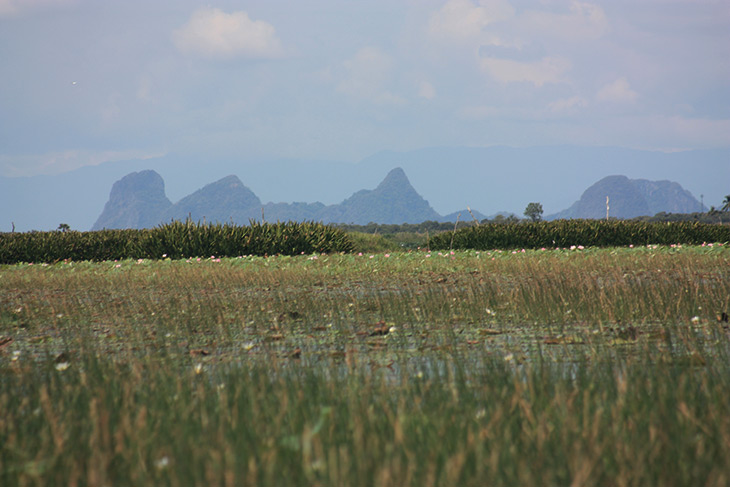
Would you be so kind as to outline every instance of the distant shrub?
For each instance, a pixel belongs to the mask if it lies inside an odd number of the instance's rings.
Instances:
[[[527,248],[531,249],[565,247],[577,245],[603,247],[656,244],[701,244],[705,242],[730,242],[730,226],[706,224],[695,222],[652,223],[635,221],[569,220],[556,220],[558,221],[503,224],[490,224],[465,228],[452,232],[444,232],[432,237],[428,243],[432,249],[476,249],[481,250]]]
[[[164,255],[173,259],[205,256],[230,257],[242,255],[291,255],[316,252],[351,252],[354,246],[345,232],[330,226],[309,222],[265,223],[253,222],[248,226],[238,226],[231,224],[206,224],[175,221],[152,229],[138,230],[107,230],[87,232],[70,231],[56,232],[0,233],[0,264],[10,264],[20,262],[54,262],[68,259],[77,261],[86,260],[98,261],[131,258],[160,258]]]

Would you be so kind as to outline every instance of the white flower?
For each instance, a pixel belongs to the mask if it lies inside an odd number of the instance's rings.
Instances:
[[[55,364],[55,369],[59,371],[64,371],[68,369],[70,365],[70,363],[68,362],[60,362]]]
[[[154,462],[157,469],[163,469],[169,466],[170,461],[168,457],[164,456]]]

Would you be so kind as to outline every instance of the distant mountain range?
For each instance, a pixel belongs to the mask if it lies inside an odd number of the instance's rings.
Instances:
[[[701,211],[710,206],[721,206],[724,196],[730,192],[730,148],[666,152],[607,147],[551,146],[518,148],[494,146],[490,147],[435,147],[404,151],[381,151],[358,162],[263,158],[245,154],[230,158],[208,157],[204,155],[171,153],[160,157],[103,163],[59,174],[24,177],[0,177],[0,232],[56,229],[62,222],[77,230],[88,230],[94,225],[109,198],[112,185],[129,173],[152,169],[164,178],[165,197],[175,204],[200,189],[202,185],[235,174],[264,202],[288,202],[277,207],[285,218],[284,210],[317,210],[314,201],[326,206],[338,205],[363,188],[375,188],[393,167],[402,167],[412,185],[437,213],[452,221],[461,213],[462,222],[472,217],[462,210],[468,206],[489,215],[514,213],[520,217],[528,202],[541,202],[546,215],[554,215],[571,206],[586,188],[607,175],[624,175],[631,179],[676,181],[698,198],[703,195],[704,206],[699,203],[691,211]],[[598,204],[606,215],[604,194]],[[611,215],[619,201],[612,196]]]
[[[246,224],[252,219],[271,221],[319,221],[327,223],[419,223],[424,221],[444,219],[414,190],[401,167],[390,171],[382,182],[374,190],[360,190],[339,204],[325,205],[321,203],[262,203],[260,199],[235,176],[231,175],[208,185],[173,204],[167,198],[164,191],[164,182],[159,174],[151,170],[131,173],[115,183],[112,188],[109,201],[92,229],[115,228],[143,228],[174,220],[186,220]]]
[[[608,203],[608,216],[624,219],[628,219],[643,216],[653,216],[660,212],[673,213],[689,213],[697,211],[701,203],[688,191],[684,190],[678,183],[669,181],[651,181],[640,179],[633,180],[623,176],[609,176],[602,179],[591,186],[582,194],[581,198],[567,209],[547,217],[547,219],[591,218],[601,218],[606,216]]]
[[[439,215],[413,187],[402,168],[394,168],[374,190],[359,190],[339,204],[327,205],[320,203],[262,203],[259,197],[243,184],[237,176],[229,176],[207,185],[173,204],[167,197],[162,177],[152,170],[131,173],[114,183],[109,199],[92,229],[117,228],[146,228],[174,220],[185,220],[245,224],[251,220],[282,221],[315,221],[364,225],[370,223],[419,223],[425,221],[455,221],[462,212],[467,221],[473,216],[481,221],[486,216],[472,209],[470,216],[466,210],[445,216]],[[571,207],[546,218],[605,218],[607,196],[612,209],[610,215],[617,218],[630,218],[664,212],[682,213],[694,211],[700,203],[677,183],[665,181],[632,180],[624,176],[609,176],[589,187]]]

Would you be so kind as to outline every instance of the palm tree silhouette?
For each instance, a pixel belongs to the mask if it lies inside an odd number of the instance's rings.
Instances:
[[[717,216],[719,219],[719,223],[722,224],[722,213],[719,209],[718,211],[714,206],[711,206],[708,212],[708,215],[712,217],[713,216]]]
[[[723,205],[720,211],[725,212],[726,212],[730,211],[730,195],[726,195],[723,202]]]

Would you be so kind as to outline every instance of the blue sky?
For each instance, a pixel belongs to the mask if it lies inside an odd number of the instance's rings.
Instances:
[[[296,158],[355,162],[381,150],[409,150],[431,146],[531,146],[550,145],[615,146],[667,151],[730,146],[730,3],[726,0],[618,0],[589,2],[546,0],[314,0],[310,1],[78,0],[0,0],[0,176],[55,174],[106,161],[154,157],[171,153],[199,156],[202,161],[218,158]]]

